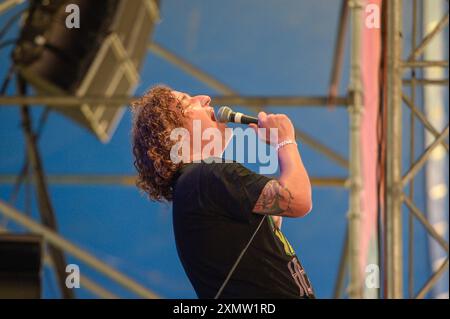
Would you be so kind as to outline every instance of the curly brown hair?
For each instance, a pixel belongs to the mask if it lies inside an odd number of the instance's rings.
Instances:
[[[173,128],[184,127],[183,122],[183,115],[181,106],[173,94],[171,88],[163,85],[157,85],[151,89],[139,99],[133,102],[131,105],[133,115],[132,136],[132,145],[133,153],[135,158],[134,165],[138,173],[136,184],[138,188],[147,194],[150,200],[162,202],[172,200],[173,191],[172,182],[175,172],[179,169],[182,164],[172,162],[170,158],[170,151],[175,142],[169,138]]]

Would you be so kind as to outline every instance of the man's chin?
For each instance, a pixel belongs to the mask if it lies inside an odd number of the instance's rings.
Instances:
[[[227,127],[226,123],[215,122],[217,128],[222,132],[224,132]]]

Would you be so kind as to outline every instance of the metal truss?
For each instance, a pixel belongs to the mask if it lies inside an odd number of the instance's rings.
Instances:
[[[411,72],[412,76],[405,80],[402,75],[408,70],[414,71],[415,68],[440,67],[448,67],[448,61],[425,61],[419,60],[429,42],[448,25],[449,13],[447,12],[431,31],[417,44],[416,40],[417,30],[417,1],[413,0],[412,33],[412,49],[406,60],[402,60],[403,48],[402,27],[403,9],[401,0],[388,0],[387,5],[387,28],[387,72],[388,76],[387,95],[387,142],[386,201],[386,227],[385,231],[386,253],[386,298],[403,298],[403,236],[405,232],[402,228],[402,207],[404,203],[410,213],[409,240],[408,247],[410,256],[408,260],[410,297],[423,298],[448,267],[448,242],[442,238],[426,218],[424,213],[414,204],[413,197],[414,178],[423,167],[436,147],[442,145],[448,154],[448,144],[445,140],[449,133],[448,120],[446,127],[440,132],[433,127],[415,103],[415,95],[418,87],[430,84],[443,84],[448,83],[448,79],[443,79],[438,81],[416,80],[415,72]],[[428,234],[440,244],[447,254],[447,258],[441,266],[432,275],[426,283],[415,294],[412,284],[412,239],[412,215],[424,226]],[[410,160],[412,164],[407,168],[406,173],[402,175],[402,112],[403,104],[411,110],[411,116],[410,145],[414,145],[415,137],[414,123],[415,117],[436,139],[422,153],[414,162],[414,147],[410,148]],[[411,96],[407,96],[404,92],[404,83],[411,88]],[[404,190],[405,186],[411,187],[408,195]]]

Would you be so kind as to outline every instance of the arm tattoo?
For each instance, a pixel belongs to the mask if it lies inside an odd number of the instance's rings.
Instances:
[[[293,197],[291,193],[287,188],[282,186],[279,182],[275,180],[270,180],[265,186],[254,207],[253,212],[257,213],[275,215],[279,215],[292,209],[290,207]]]

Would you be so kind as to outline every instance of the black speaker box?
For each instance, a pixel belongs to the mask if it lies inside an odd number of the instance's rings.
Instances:
[[[15,299],[36,298],[41,298],[41,275],[42,253],[42,239],[40,236],[24,234],[0,234],[0,299],[10,298]]]

